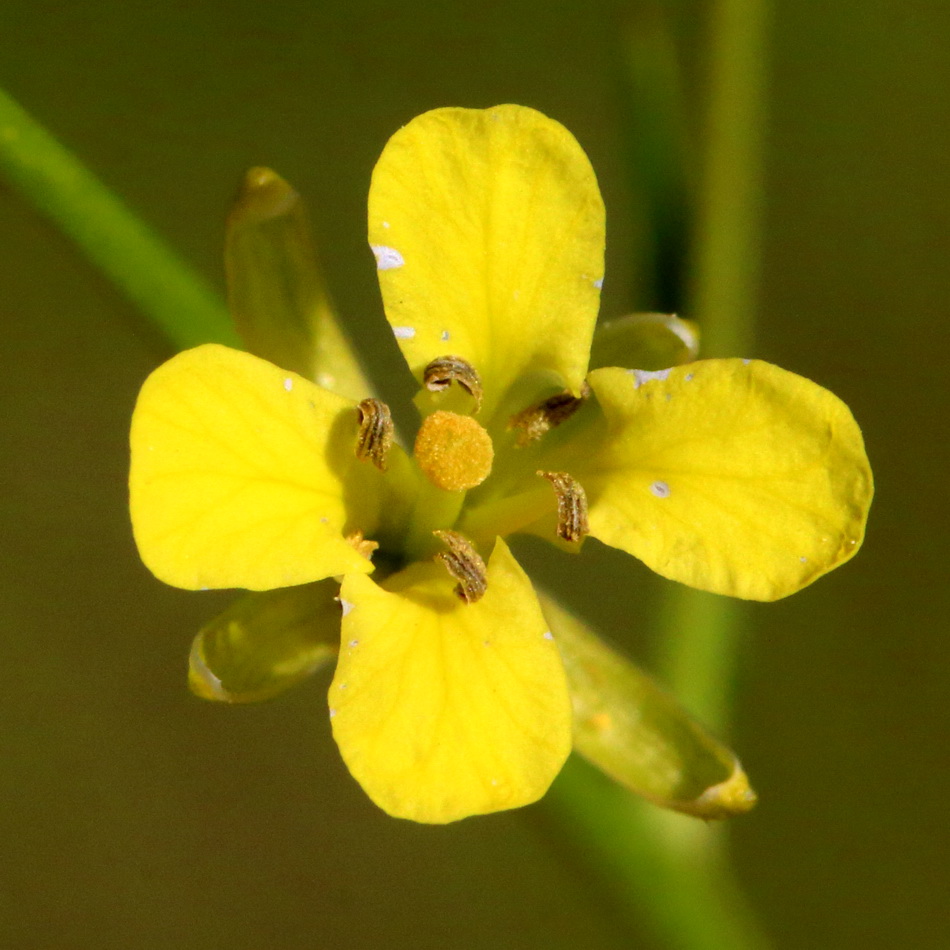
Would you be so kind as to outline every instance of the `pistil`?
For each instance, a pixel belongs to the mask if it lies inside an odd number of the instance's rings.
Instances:
[[[473,488],[482,483],[491,472],[494,455],[492,441],[486,430],[471,417],[441,410],[433,413],[424,420],[416,438],[414,455],[421,470],[433,485],[445,491],[458,492]]]

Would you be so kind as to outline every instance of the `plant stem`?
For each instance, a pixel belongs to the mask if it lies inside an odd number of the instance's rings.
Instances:
[[[699,195],[693,218],[689,315],[701,321],[704,356],[733,356],[747,353],[751,343],[758,268],[762,120],[764,103],[768,0],[713,0],[710,12],[708,96]],[[636,909],[650,922],[665,946],[679,950],[762,950],[769,945],[758,927],[729,865],[723,826],[706,827],[687,817],[665,813],[632,798],[574,757],[548,795],[561,829],[587,858],[615,904],[631,919]],[[730,718],[737,640],[745,617],[741,603],[672,585],[658,620],[658,660],[662,677],[682,702],[712,728],[724,732]]]
[[[189,267],[72,154],[24,111],[10,96],[0,89],[0,171],[18,192],[49,218],[76,243],[83,253],[149,318],[175,348],[186,348],[211,340],[241,346],[222,300],[200,275]]]
[[[731,357],[745,355],[752,342],[759,267],[762,164],[762,133],[765,116],[766,71],[769,0],[714,0],[710,12],[711,28],[709,91],[705,127],[702,178],[691,243],[693,249],[690,288],[690,317],[701,321],[703,357]]]
[[[618,910],[618,923],[642,927],[647,922],[658,936],[663,950],[768,950],[768,944],[752,916],[730,870],[722,844],[722,825],[703,823],[693,818],[665,811],[632,796],[578,756],[571,757],[547,798],[555,800],[558,833],[567,838],[572,850],[586,856],[607,902]]]
[[[701,323],[703,357],[745,356],[752,344],[759,264],[762,163],[761,135],[765,110],[764,102],[768,0],[715,0],[711,9],[710,75],[702,175],[702,183],[694,225],[690,315]],[[736,648],[745,612],[738,601],[680,587],[671,589],[662,615],[659,660],[663,676],[687,707],[720,733],[728,730]]]

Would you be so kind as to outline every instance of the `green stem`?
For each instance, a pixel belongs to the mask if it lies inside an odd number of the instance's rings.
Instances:
[[[736,885],[723,844],[723,825],[707,824],[690,817],[662,811],[647,802],[634,798],[576,755],[569,760],[548,796],[555,803],[559,834],[566,835],[573,849],[587,856],[598,886],[610,903],[619,909],[620,925],[641,926],[647,919],[667,950],[767,950],[768,946]]]
[[[711,9],[710,75],[701,188],[694,228],[690,315],[701,322],[703,357],[745,356],[752,344],[759,261],[762,164],[761,134],[765,110],[764,101],[768,0],[715,0]],[[733,600],[680,587],[671,589],[661,621],[660,662],[664,677],[687,707],[711,727],[723,733],[728,727],[737,640],[746,614],[741,604]]]
[[[692,243],[694,249],[689,312],[702,326],[704,357],[723,357],[749,354],[752,345],[759,265],[762,163],[762,132],[765,107],[765,71],[768,28],[768,0],[715,0],[711,9],[710,75],[702,179]],[[746,620],[746,609],[741,602],[682,587],[670,588],[659,622],[658,658],[663,677],[683,703],[712,729],[725,734],[730,726],[739,639]],[[765,945],[728,861],[724,828],[707,837],[684,838],[668,852],[670,867],[679,867],[678,881],[687,882],[701,874],[704,882],[696,896],[706,907],[706,920],[719,920],[729,908],[736,929],[718,944],[702,943],[699,934],[692,947],[718,946],[746,950]],[[651,824],[662,832],[664,816],[655,816]]]
[[[562,829],[588,859],[615,904],[632,919],[635,908],[644,914],[666,945],[677,950],[763,950],[767,945],[743,896],[729,863],[724,828],[703,826],[692,819],[665,813],[635,800],[582,763],[572,759],[548,796]],[[692,233],[693,256],[689,314],[702,323],[704,356],[735,356],[748,352],[751,343],[758,264],[762,124],[768,0],[713,0],[710,15],[709,82],[701,184]],[[742,604],[678,586],[671,586],[658,623],[658,650],[662,676],[685,705],[716,730],[726,729],[730,715],[737,639],[744,619]]]
[[[711,36],[709,90],[705,126],[702,180],[692,239],[693,248],[690,289],[690,316],[701,321],[703,357],[745,356],[752,342],[759,264],[762,164],[762,131],[764,127],[769,0],[714,0],[710,12]]]
[[[220,297],[75,157],[27,114],[13,99],[0,89],[0,171],[18,191],[73,239],[85,255],[150,319],[177,349],[212,341],[241,346]]]

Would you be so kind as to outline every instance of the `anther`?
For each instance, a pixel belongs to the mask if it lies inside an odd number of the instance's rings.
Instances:
[[[591,391],[588,385],[584,383],[579,398],[568,392],[557,394],[512,416],[508,424],[508,429],[519,429],[516,446],[523,447],[541,438],[547,431],[560,425],[572,416],[588,398]]]
[[[381,472],[386,470],[388,452],[393,442],[394,428],[389,408],[385,403],[377,399],[370,398],[362,400],[357,407],[359,426],[356,453],[358,459],[371,461]]]
[[[457,356],[448,355],[434,360],[424,369],[423,380],[426,389],[432,392],[442,392],[449,388],[453,379],[475,399],[475,413],[477,414],[481,407],[483,393],[480,379],[477,372],[468,362]]]
[[[538,471],[537,474],[549,481],[554,488],[557,498],[558,513],[557,536],[569,542],[579,542],[589,533],[587,496],[585,491],[579,482],[567,473]]]
[[[459,582],[453,590],[467,604],[476,603],[487,591],[487,570],[486,565],[473,546],[463,535],[451,530],[437,530],[433,532],[449,549],[434,556],[446,567],[451,576]]]
[[[371,559],[372,555],[379,547],[378,542],[365,538],[361,529],[346,536],[346,541],[363,557],[367,559]]]

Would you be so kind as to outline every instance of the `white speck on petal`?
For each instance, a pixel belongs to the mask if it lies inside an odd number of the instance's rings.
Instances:
[[[807,562],[807,557],[805,556],[800,556],[799,560],[803,564]]]
[[[357,646],[358,646],[359,641],[356,639],[352,639],[354,640],[349,641],[349,647],[353,648]]]
[[[390,224],[387,220],[382,222],[382,227],[386,229],[390,229]]]
[[[690,381],[694,378],[694,374],[691,372],[685,375],[684,380],[686,381]]]
[[[543,638],[547,640],[553,640],[554,638],[552,632],[549,630],[543,634]]]
[[[746,358],[742,360],[743,365],[746,366],[751,362],[751,360]]]
[[[444,342],[448,341],[450,337],[450,334],[448,330],[443,330],[440,335],[440,341]]]
[[[324,516],[320,518],[320,522],[324,524],[328,524],[329,523],[329,519],[325,516]]]
[[[286,391],[289,392],[293,389],[293,380],[289,377],[284,379],[283,386]]]
[[[664,481],[659,480],[652,483],[650,487],[651,492],[658,498],[666,498],[670,496],[671,490],[668,484]]]
[[[338,688],[344,691],[347,687],[347,683],[343,682],[339,684]]]
[[[635,388],[638,389],[643,385],[654,380],[662,381],[667,379],[672,369],[668,368],[656,371],[650,371],[635,369],[627,371],[633,375]]]
[[[329,710],[329,716],[331,719],[335,717],[337,712],[337,710],[331,707]]]
[[[592,281],[594,287],[599,290],[603,288],[603,278],[599,278]]]
[[[397,327],[393,327],[394,336],[398,339],[411,339],[415,336],[416,332],[415,328],[399,326]]]
[[[342,614],[345,618],[355,607],[356,605],[344,599],[340,598],[339,601],[341,605],[342,609]]]
[[[404,265],[405,262],[400,252],[394,248],[384,245],[370,245],[377,261],[377,269],[381,271],[398,268]]]

